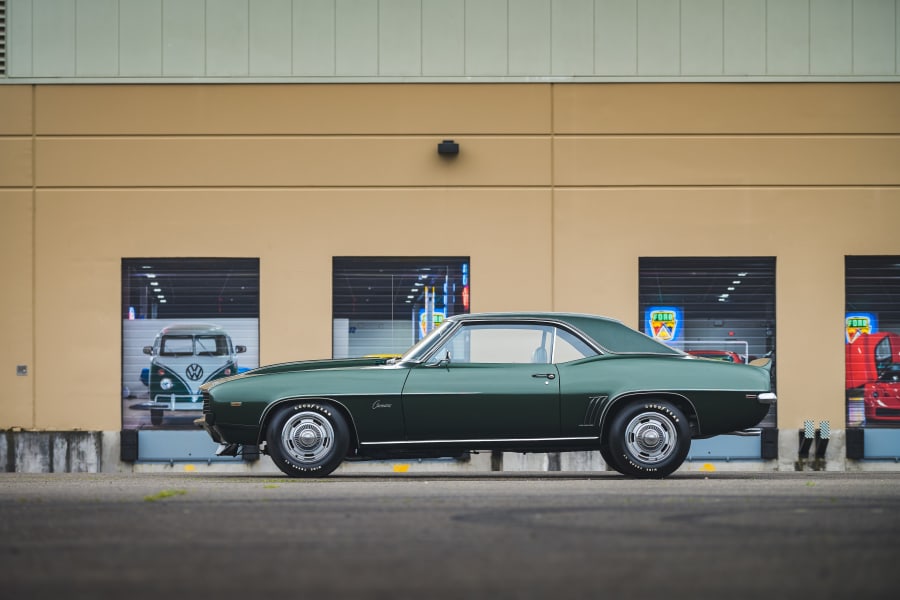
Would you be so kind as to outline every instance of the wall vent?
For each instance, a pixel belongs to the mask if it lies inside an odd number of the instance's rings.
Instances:
[[[7,73],[7,54],[6,50],[7,46],[7,4],[6,0],[0,0],[0,77],[5,77]]]

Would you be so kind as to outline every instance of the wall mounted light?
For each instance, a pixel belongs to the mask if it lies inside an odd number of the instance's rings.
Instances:
[[[451,140],[444,140],[438,144],[437,149],[439,155],[444,156],[456,156],[459,152],[459,144]]]

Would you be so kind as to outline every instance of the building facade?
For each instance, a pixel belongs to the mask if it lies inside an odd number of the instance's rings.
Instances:
[[[0,319],[8,340],[0,350],[0,464],[11,470],[125,469],[210,461],[188,412],[153,423],[146,406],[148,357],[142,351],[167,324],[201,320],[229,326],[243,366],[393,350],[415,339],[424,297],[398,289],[401,276],[447,265],[442,310],[587,312],[609,315],[652,335],[652,310],[674,308],[682,334],[672,341],[687,350],[734,350],[737,357],[775,356],[779,405],[763,428],[777,432],[774,456],[761,437],[699,444],[686,468],[727,463],[750,469],[808,468],[798,436],[811,422],[828,469],[890,469],[900,455],[900,412],[882,402],[893,382],[848,379],[857,335],[900,334],[900,263],[900,8],[896,1],[562,0],[439,1],[417,0],[7,0],[0,97],[0,221],[5,291]],[[598,468],[595,456],[568,463],[549,456],[533,462],[473,460],[465,468]],[[392,272],[390,298],[376,310],[373,273]],[[122,449],[123,431],[140,433],[136,457]],[[872,359],[884,375],[887,367],[896,351]],[[458,145],[457,155],[437,152],[445,139]],[[266,469],[265,459],[238,468]]]

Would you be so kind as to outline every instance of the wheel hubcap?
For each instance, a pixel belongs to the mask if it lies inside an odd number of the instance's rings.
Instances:
[[[319,461],[329,453],[333,447],[334,441],[334,431],[330,422],[317,412],[305,411],[293,415],[285,424],[282,430],[282,445],[292,458],[301,463],[313,463]]]
[[[645,463],[657,463],[666,459],[674,452],[677,433],[674,424],[667,418],[656,412],[641,413],[631,420],[626,427],[625,436],[626,447],[633,457]]]

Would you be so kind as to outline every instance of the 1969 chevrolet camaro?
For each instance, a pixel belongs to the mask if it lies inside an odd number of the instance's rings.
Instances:
[[[307,361],[266,366],[202,386],[204,416],[201,423],[225,455],[237,455],[243,445],[258,445],[286,475],[297,477],[327,476],[346,459],[420,458],[457,456],[465,452],[497,450],[524,452],[599,450],[607,464],[624,475],[640,477],[665,477],[677,469],[686,458],[692,440],[746,429],[757,425],[777,399],[771,388],[768,358],[748,366],[692,357],[608,318],[586,315],[547,313],[501,313],[452,316],[400,357]]]

